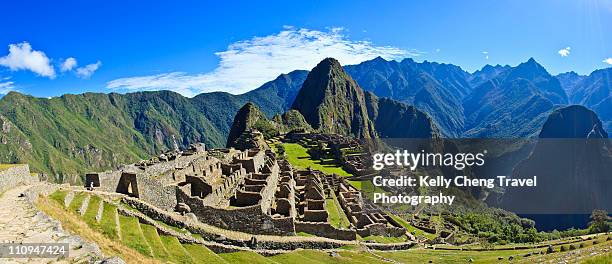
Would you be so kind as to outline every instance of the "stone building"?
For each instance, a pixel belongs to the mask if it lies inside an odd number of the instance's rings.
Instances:
[[[294,235],[299,232],[304,232],[334,239],[353,240],[359,235],[366,236],[371,234],[394,236],[403,235],[406,231],[399,224],[395,223],[382,211],[364,210],[357,197],[358,192],[337,175],[326,175],[319,171],[311,170],[296,170],[285,159],[280,159],[268,148],[255,147],[242,150],[232,148],[207,150],[200,144],[195,144],[184,150],[164,153],[152,159],[124,166],[117,170],[97,173],[88,173],[85,178],[85,187],[101,191],[121,193],[141,200],[166,211],[174,211],[184,214],[190,214],[199,221],[225,229],[255,234],[278,235]],[[327,204],[336,200],[350,221],[350,228],[334,228],[329,222]],[[344,139],[329,135],[306,136],[315,139],[319,138],[333,142]]]

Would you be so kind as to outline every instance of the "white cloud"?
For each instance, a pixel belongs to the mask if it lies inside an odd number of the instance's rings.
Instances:
[[[343,65],[356,64],[380,56],[386,59],[398,59],[408,56],[419,56],[419,52],[413,50],[409,51],[389,46],[376,46],[368,41],[354,41],[347,38],[342,28],[333,28],[326,32],[307,29],[298,29],[286,26],[280,33],[261,37],[254,37],[250,39],[233,43],[225,51],[214,53],[221,59],[217,68],[211,72],[195,74],[190,74],[182,72],[173,72],[154,75],[130,77],[113,80],[107,83],[107,88],[120,91],[153,90],[167,89],[175,91],[187,96],[192,96],[203,92],[224,91],[236,94],[245,92],[255,88],[283,73],[298,69],[309,70],[326,57],[333,57],[339,60]]]
[[[612,57],[610,58],[608,58],[602,61],[605,63],[612,65]]]
[[[11,77],[3,77],[5,78],[0,78],[0,94],[6,94],[11,91],[14,90],[15,86],[14,87],[14,82],[10,81]]]
[[[71,57],[69,57],[62,63],[60,68],[62,72],[70,71],[71,70],[77,66],[77,61],[75,58]]]
[[[488,60],[489,58],[489,54],[488,56],[489,52],[487,51],[483,51],[481,52],[484,56],[485,54],[485,59]]]
[[[97,61],[96,63],[85,65],[87,66],[81,67],[76,69],[76,73],[79,78],[88,79],[89,79],[94,72],[102,65],[101,61]]]
[[[566,57],[571,54],[570,53],[571,48],[569,47],[565,47],[567,48],[564,48],[558,51],[558,54],[562,57]]]
[[[49,58],[41,51],[32,50],[31,45],[27,42],[24,42],[16,44],[9,44],[9,54],[3,57],[0,57],[0,65],[10,68],[12,71],[21,70],[29,70],[42,76],[51,78],[51,79],[55,78],[55,71],[50,62]]]

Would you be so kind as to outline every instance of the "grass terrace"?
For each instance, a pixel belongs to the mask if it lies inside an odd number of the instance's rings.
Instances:
[[[328,220],[331,225],[337,228],[350,228],[350,223],[348,218],[342,209],[334,193],[332,191],[331,197],[327,198],[325,204],[325,208],[328,213]]]
[[[340,176],[353,176],[347,172],[333,159],[327,159],[319,160],[313,159],[307,151],[308,149],[301,145],[296,143],[283,143],[283,144],[288,161],[294,166],[301,169],[305,169],[309,167],[315,170],[321,171],[327,174],[336,174]]]
[[[612,259],[609,250],[612,244],[607,235],[594,236],[588,240],[573,240],[568,244],[553,246],[554,254],[538,254],[546,248],[514,249],[479,251],[471,250],[467,247],[445,249],[440,245],[437,249],[421,248],[399,251],[367,251],[356,245],[347,246],[333,252],[314,250],[297,250],[269,257],[265,257],[255,252],[245,251],[217,254],[202,245],[182,243],[175,237],[160,235],[154,226],[138,222],[138,218],[118,215],[116,206],[95,195],[85,192],[76,192],[73,199],[67,207],[63,203],[69,191],[59,190],[46,197],[41,197],[36,204],[43,212],[60,221],[65,229],[99,245],[102,251],[107,255],[118,255],[128,263],[247,263],[251,264],[296,263],[389,263],[389,260],[396,263],[479,263],[491,263],[508,262],[509,257],[513,258],[512,263],[530,263],[549,262],[556,263],[570,259],[572,264],[578,258],[586,263],[611,263]],[[392,238],[372,236],[359,239],[387,243],[402,242],[405,238]],[[412,231],[419,231],[398,216],[391,216],[403,226]],[[593,258],[590,254],[596,251],[601,255]],[[83,216],[78,211],[81,206],[85,208]],[[101,209],[101,217],[96,217]],[[298,234],[306,236],[313,236],[309,234]]]

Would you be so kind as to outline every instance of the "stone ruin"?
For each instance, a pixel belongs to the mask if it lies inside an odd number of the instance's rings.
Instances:
[[[121,193],[139,199],[163,210],[187,214],[193,219],[225,229],[255,234],[288,236],[303,232],[325,237],[344,240],[355,240],[358,234],[362,236],[379,235],[399,237],[405,234],[406,230],[381,211],[371,207],[366,208],[361,201],[360,193],[341,178],[335,175],[325,175],[319,171],[294,169],[286,160],[280,159],[269,149],[255,148],[240,150],[232,148],[208,150],[201,144],[195,144],[186,150],[168,152],[152,159],[124,166],[117,170],[98,173],[88,173],[85,178],[85,187],[101,191]],[[330,225],[326,204],[337,199],[340,208],[349,219],[350,227],[342,229]]]
[[[323,142],[329,149],[329,153],[338,161],[339,161],[344,170],[355,176],[361,176],[373,173],[372,169],[372,161],[367,149],[366,145],[361,142],[357,139],[336,134],[299,133],[287,133],[286,138],[294,142],[302,142],[306,143],[313,142]],[[326,153],[311,153],[315,156],[322,157]]]

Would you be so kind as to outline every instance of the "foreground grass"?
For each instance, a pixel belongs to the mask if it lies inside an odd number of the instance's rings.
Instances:
[[[475,263],[496,263],[500,262],[497,258],[502,258],[506,261],[512,255],[515,261],[521,260],[524,254],[527,254],[531,250],[525,250],[489,251],[455,251],[441,250],[419,249],[412,249],[408,254],[400,251],[396,252],[377,252],[378,255],[404,263],[427,263],[431,261],[434,263],[466,263],[470,262]]]
[[[174,260],[170,256],[163,244],[158,233],[156,228],[150,225],[140,225],[144,236],[152,250],[154,257],[163,260],[169,261]]]
[[[367,252],[363,251],[339,251],[332,255],[326,252],[311,250],[297,250],[292,252],[278,255],[268,258],[279,263],[347,263],[345,264],[354,263],[386,263]]]
[[[121,238],[123,242],[130,247],[135,249],[143,255],[152,256],[152,252],[151,249],[147,243],[145,238],[142,232],[139,224],[138,219],[131,217],[127,217],[119,214],[119,220],[121,228]]]
[[[110,204],[105,202],[103,205],[103,213],[99,224],[101,232],[105,235],[112,239],[118,239],[118,233],[116,219],[118,214],[116,206]]]
[[[69,206],[69,209],[74,212],[77,212],[78,214],[78,211],[81,207],[84,200],[87,195],[86,193],[80,192],[78,193],[76,193]]]
[[[320,160],[316,160],[311,157],[308,153],[306,148],[299,144],[295,143],[283,143],[283,145],[287,159],[293,166],[301,169],[305,169],[309,167],[315,170],[321,171],[327,174],[336,174],[340,176],[351,176],[351,174],[347,172],[339,165],[335,163],[333,159]]]
[[[162,240],[163,245],[167,250],[168,252],[176,262],[177,263],[194,263],[194,261],[192,257],[186,252],[177,238],[172,236],[160,236],[161,242]]]
[[[608,252],[607,254],[588,259],[582,262],[584,264],[608,264],[612,263],[612,252]]]
[[[192,244],[183,244],[183,246],[192,257],[199,263],[222,264],[226,264],[229,263],[209,249],[200,245]]]
[[[431,249],[415,249],[400,251],[375,251],[369,252],[355,246],[347,247],[332,253],[315,250],[298,250],[270,257],[265,257],[254,252],[247,251],[231,253],[216,254],[204,246],[195,244],[181,244],[176,237],[168,236],[160,236],[154,226],[139,223],[137,219],[132,217],[119,216],[121,227],[122,240],[113,239],[98,230],[108,226],[111,234],[116,234],[116,208],[104,202],[104,215],[99,223],[92,225],[86,220],[91,218],[95,209],[87,210],[84,216],[63,206],[63,200],[66,194],[59,192],[46,197],[40,197],[36,204],[40,209],[51,217],[59,220],[65,229],[99,245],[104,255],[118,255],[128,263],[250,263],[306,263],[310,264],[323,263],[384,263],[382,257],[403,263],[466,263],[500,263],[498,259],[502,257],[502,262],[508,262],[509,256],[513,257],[513,263],[530,263],[546,261],[552,261],[556,263],[571,254],[578,254],[585,263],[610,263],[610,254],[594,257],[590,256],[591,248],[600,250],[610,248],[612,242],[607,240],[607,236],[599,236],[595,239],[573,243],[577,250],[561,252],[561,246],[554,246],[555,253],[544,255],[535,255],[527,258],[522,256],[530,252],[538,252],[545,249],[478,251]],[[400,242],[380,237],[366,237],[362,239],[386,243]],[[98,204],[92,195],[90,206]],[[584,249],[578,252],[578,244],[584,244]],[[380,239],[385,241],[376,241]]]
[[[109,256],[116,255],[120,257],[128,263],[141,263],[145,264],[154,263],[161,263],[161,262],[144,255],[114,239],[109,238],[93,229],[74,212],[69,212],[64,209],[63,202],[59,203],[46,197],[40,197],[36,202],[37,208],[54,219],[58,220],[64,229],[74,234],[77,234],[86,240],[95,242],[100,248],[104,254]]]
[[[239,251],[241,252],[227,253],[219,254],[219,256],[229,263],[239,263],[260,264],[264,264],[277,263],[271,258],[267,258],[258,254],[254,252],[244,251]],[[286,262],[289,263],[291,262]],[[306,262],[301,262],[304,263]]]
[[[19,164],[0,164],[0,171],[2,171],[18,165],[21,165]]]

